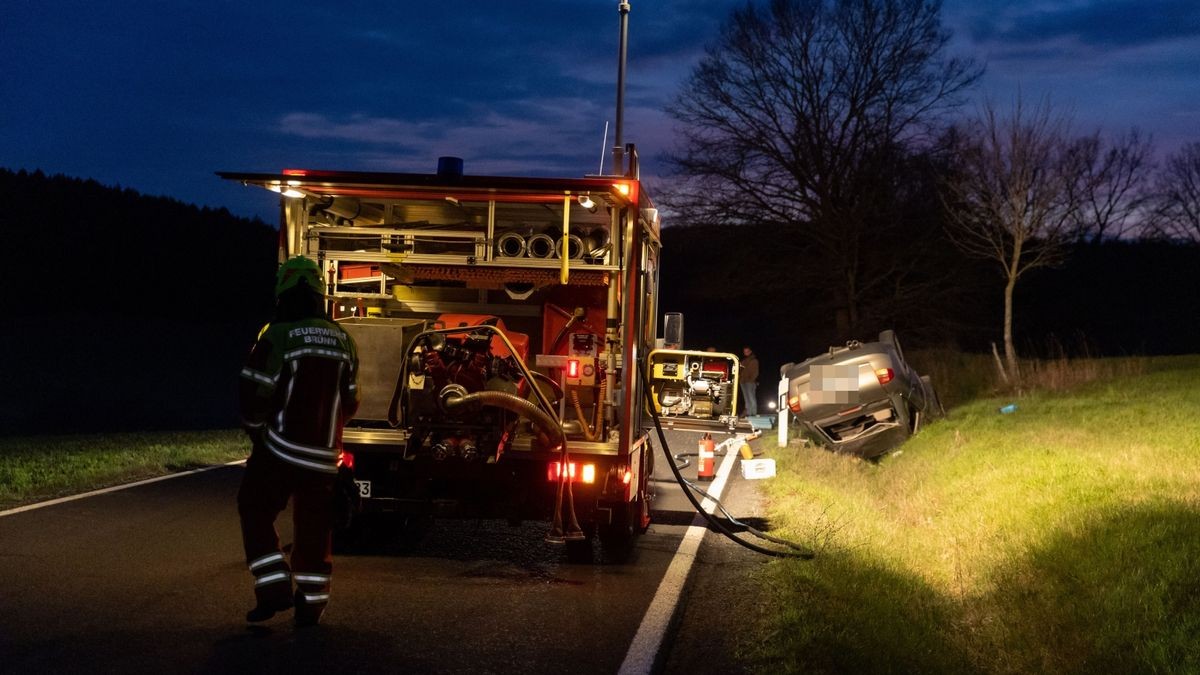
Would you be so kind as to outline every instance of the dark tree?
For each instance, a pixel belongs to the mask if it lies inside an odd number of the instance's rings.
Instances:
[[[840,333],[852,336],[893,314],[898,306],[926,294],[933,285],[921,278],[929,263],[922,254],[940,231],[935,219],[913,199],[914,152],[981,72],[972,62],[944,57],[950,34],[940,24],[940,3],[920,0],[774,0],[762,7],[751,3],[733,13],[721,37],[697,67],[668,112],[681,124],[681,145],[670,159],[679,175],[666,200],[677,222],[714,225],[781,224],[794,233],[784,241],[764,244],[793,251],[797,264],[792,283],[805,289],[808,298],[832,302]]]
[[[1108,142],[1097,132],[1079,139],[1073,144],[1068,160],[1074,164],[1074,171],[1079,178],[1068,185],[1073,192],[1072,199],[1078,206],[1072,217],[1079,240],[1094,242],[1123,238],[1143,231],[1147,218],[1144,210],[1149,200],[1148,177],[1153,148],[1151,142],[1134,128],[1129,133]]]
[[[1001,115],[991,103],[984,106],[980,115],[960,129],[954,167],[944,181],[943,192],[950,217],[952,239],[965,254],[994,263],[1004,279],[1003,335],[1008,372],[1015,380],[1020,378],[1013,336],[1014,293],[1018,280],[1032,270],[1061,263],[1072,240],[1080,208],[1081,182],[1086,178],[1078,172],[1079,141],[1069,141],[1069,119],[1056,114],[1047,101],[1030,112],[1018,98],[1010,115]]]
[[[204,208],[78,178],[0,169],[0,228],[8,253],[5,282],[0,298],[5,324],[5,354],[20,355],[5,362],[6,381],[23,384],[0,389],[0,428],[11,433],[104,431],[236,426],[236,382],[245,354],[272,308],[278,233],[266,224],[233,216],[225,209]]]
[[[1200,243],[1200,143],[1194,142],[1185,145],[1181,150],[1168,158],[1156,181],[1155,233],[1167,238]]]

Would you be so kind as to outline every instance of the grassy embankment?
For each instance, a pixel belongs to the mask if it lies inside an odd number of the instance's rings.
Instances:
[[[1022,395],[978,399],[954,408],[949,419],[929,426],[896,453],[875,464],[795,445],[774,452],[781,474],[767,484],[775,532],[815,546],[815,561],[780,561],[768,566],[763,580],[769,600],[753,643],[743,650],[763,672],[1078,673],[1200,673],[1200,414],[1200,357],[1174,357],[1039,365],[1033,378],[1049,387]],[[997,408],[1013,401],[1020,407],[1014,414],[998,414]]]
[[[103,487],[242,459],[248,453],[248,442],[240,430],[124,433],[115,434],[0,438],[0,509]]]

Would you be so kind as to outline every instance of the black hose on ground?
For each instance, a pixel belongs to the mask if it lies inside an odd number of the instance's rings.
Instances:
[[[699,453],[695,452],[682,452],[671,455],[680,470],[688,468],[692,463],[689,457],[697,457]],[[673,478],[669,479],[650,478],[649,482],[676,482]],[[714,457],[722,457],[730,451],[726,449],[718,452],[714,452]],[[689,485],[709,498],[713,498],[704,492],[697,486],[689,481]],[[762,456],[762,451],[753,453],[755,457]],[[717,504],[720,508],[720,501],[714,500]],[[733,517],[729,517],[730,521],[734,521]]]
[[[787,546],[803,553],[800,557],[810,559],[815,556],[807,548],[787,540],[771,536],[736,518],[728,511],[718,499],[690,481],[685,478],[684,481],[690,488],[704,497],[713,501],[716,506],[730,523],[747,531],[759,538],[776,543]]]
[[[685,485],[707,499],[712,500],[716,506],[730,523],[747,531],[760,538],[803,551],[808,550],[790,541],[771,536],[736,518],[725,508],[722,502],[691,481],[684,478]],[[675,466],[681,470],[690,466],[691,462],[687,457],[695,456],[699,453],[679,453],[671,456],[676,462]],[[661,479],[651,478],[650,482],[677,482],[673,479]],[[730,451],[727,449],[714,455],[723,456]],[[763,454],[759,451],[755,456]]]
[[[711,528],[742,546],[756,552],[775,557],[810,559],[816,557],[813,552],[799,545],[776,538],[763,536],[768,539],[791,547],[795,551],[783,551],[766,548],[740,538],[715,517],[706,511],[692,493],[693,489],[704,493],[684,478],[673,460],[658,414],[654,407],[654,402],[650,394],[650,388],[644,368],[638,367],[644,393],[662,448],[678,484],[683,488],[685,495],[698,513],[705,518]],[[738,525],[757,535],[762,534],[740,522]],[[720,505],[719,501],[705,493],[705,496]],[[722,505],[722,512],[728,514]],[[731,522],[735,522],[731,517]]]

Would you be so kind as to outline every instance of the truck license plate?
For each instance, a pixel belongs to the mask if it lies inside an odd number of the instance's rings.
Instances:
[[[358,488],[360,497],[367,498],[371,498],[371,481],[355,480],[355,483]]]

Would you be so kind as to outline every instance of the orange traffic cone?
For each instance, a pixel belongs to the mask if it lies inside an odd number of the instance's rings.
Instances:
[[[710,434],[706,433],[703,438],[699,441],[697,466],[697,479],[700,481],[712,481],[715,477],[715,444]]]

